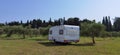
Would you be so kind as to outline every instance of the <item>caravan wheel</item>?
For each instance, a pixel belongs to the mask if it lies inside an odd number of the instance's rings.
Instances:
[[[55,44],[56,42],[55,38],[54,40],[53,40]]]

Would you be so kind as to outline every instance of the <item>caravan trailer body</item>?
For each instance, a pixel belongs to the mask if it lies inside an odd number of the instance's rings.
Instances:
[[[62,25],[58,26],[54,26],[49,29],[49,40],[51,40],[55,42],[61,42],[65,43],[74,42],[79,42],[80,35],[80,31],[79,28],[80,30],[79,26],[65,25]]]

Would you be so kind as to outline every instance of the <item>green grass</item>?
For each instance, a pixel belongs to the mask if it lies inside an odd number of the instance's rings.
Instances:
[[[119,55],[120,53],[120,38],[116,37],[117,38],[104,38],[106,39],[100,38],[95,38],[96,42],[96,44],[95,45],[91,44],[92,40],[91,42],[91,38],[86,37],[82,37],[80,38],[80,42],[78,43],[72,43],[67,45],[59,44],[55,44],[51,42],[50,43],[47,39],[47,36],[46,38],[42,37],[32,37],[34,38],[30,38],[18,40],[4,40],[0,39],[0,55]]]

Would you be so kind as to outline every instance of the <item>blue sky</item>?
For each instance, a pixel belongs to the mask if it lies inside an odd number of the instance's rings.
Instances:
[[[66,17],[66,19],[70,17],[79,17],[81,20],[87,18],[91,20],[101,21],[103,16],[111,16],[111,20],[113,20],[114,17],[120,17],[120,0],[0,0],[0,23],[8,22],[12,21],[16,21],[23,20],[25,22],[27,20],[37,19],[39,18],[43,20],[49,20],[50,16],[52,19],[52,20],[57,19],[62,17]]]

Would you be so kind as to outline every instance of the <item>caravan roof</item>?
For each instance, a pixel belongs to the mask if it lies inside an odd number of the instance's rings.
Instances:
[[[63,25],[66,27],[74,27],[79,28],[79,26],[69,25]]]
[[[69,28],[70,27],[75,28],[79,28],[79,26],[69,25],[62,25],[58,26],[54,26],[49,29],[54,29],[60,27],[68,27]]]

